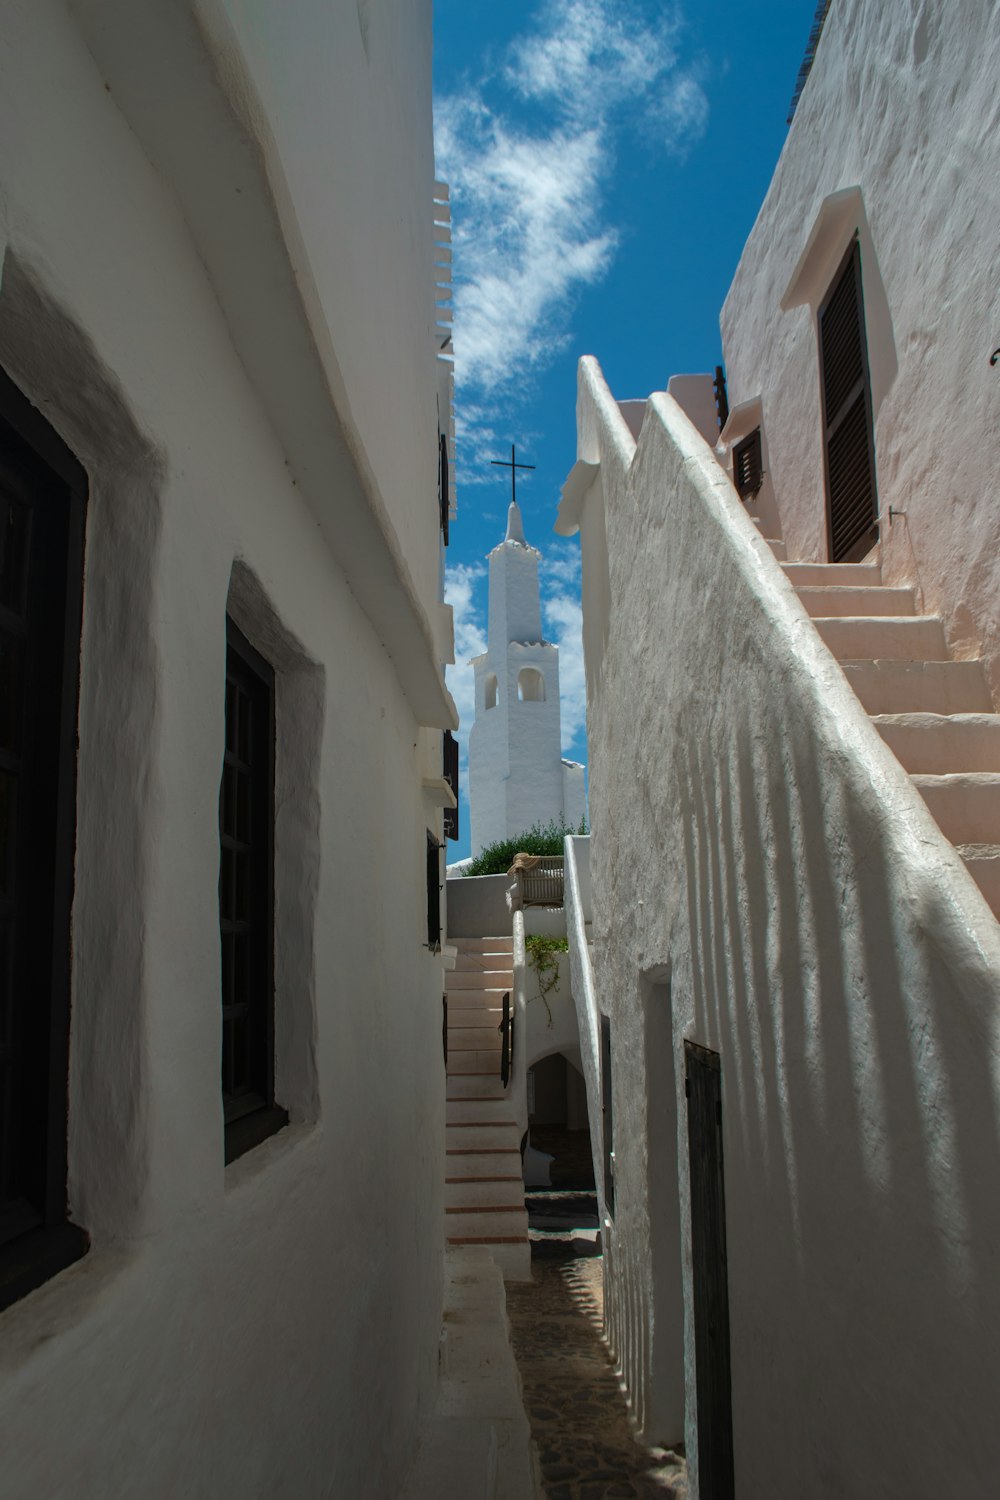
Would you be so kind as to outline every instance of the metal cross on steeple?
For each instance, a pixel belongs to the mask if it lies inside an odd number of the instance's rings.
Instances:
[[[516,463],[516,446],[512,443],[511,448],[512,457],[510,462],[497,460],[491,461],[491,465],[509,467],[511,468],[512,496],[512,503],[516,503],[516,473],[517,469],[534,470],[536,466]]]

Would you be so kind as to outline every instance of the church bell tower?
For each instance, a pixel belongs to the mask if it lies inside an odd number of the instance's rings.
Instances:
[[[576,829],[585,815],[583,767],[562,759],[558,648],[543,639],[538,571],[540,552],[527,543],[516,498],[510,502],[505,539],[490,552],[487,651],[473,661],[475,676],[475,718],[469,741],[471,837],[473,857],[486,845],[525,832],[536,823],[555,821]]]

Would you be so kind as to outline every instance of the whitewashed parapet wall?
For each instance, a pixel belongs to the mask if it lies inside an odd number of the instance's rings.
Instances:
[[[16,0],[0,16],[4,85],[0,93],[0,362],[75,452],[89,475],[81,672],[68,1146],[70,1214],[92,1237],[85,1258],[0,1315],[0,1488],[21,1500],[138,1495],[384,1498],[394,1494],[435,1391],[442,1287],[444,1105],[440,958],[427,950],[426,835],[441,823],[421,784],[440,771],[441,729],[454,724],[432,621],[439,571],[432,233],[430,0],[331,5],[322,0],[270,4]],[[276,1092],[292,1123],[226,1168],[220,1075],[219,813],[227,606],[276,671]]]
[[[990,1494],[1000,1458],[994,1407],[1000,1380],[1000,1283],[994,1273],[1000,1251],[1000,1032],[1000,928],[894,758],[880,741],[704,441],[666,394],[651,396],[637,447],[593,360],[581,362],[579,405],[584,568],[588,526],[606,537],[610,604],[603,667],[588,709],[596,1001],[612,1021],[617,1205],[606,1260],[608,1318],[629,1391],[648,1437],[675,1441],[686,1428],[689,1460],[697,1467],[683,1041],[690,1038],[721,1054],[737,1494],[786,1500],[847,1494],[928,1495],[927,1448],[913,1434],[933,1431],[956,1494]]]
[[[874,416],[883,582],[917,584],[922,609],[942,615],[953,654],[973,656],[980,643],[995,698],[1000,692],[1000,451],[1000,364],[991,368],[988,356],[1000,343],[997,246],[1000,242],[1000,132],[997,127],[996,82],[1000,69],[1000,10],[992,0],[925,0],[919,5],[886,5],[880,0],[832,0],[812,69],[771,183],[723,308],[721,323],[731,407],[761,397],[766,462],[789,558],[826,561],[824,474],[816,311],[856,231],[859,237]]]

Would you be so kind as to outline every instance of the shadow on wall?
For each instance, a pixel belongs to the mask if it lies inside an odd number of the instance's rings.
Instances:
[[[997,1389],[1000,1353],[981,1333],[1000,1319],[1000,1292],[992,1250],[997,1241],[998,1117],[989,1039],[967,1023],[976,1003],[971,974],[968,1012],[956,1025],[955,971],[927,937],[953,925],[955,911],[928,889],[921,909],[908,905],[895,867],[857,802],[821,774],[823,756],[807,720],[786,729],[779,754],[773,723],[743,722],[714,756],[703,746],[679,762],[687,876],[686,893],[695,1035],[720,1038],[728,1112],[726,1191],[731,1206],[729,1264],[733,1344],[753,1347],[756,1391],[733,1390],[736,1416],[782,1401],[782,1386],[799,1381],[810,1427],[851,1406],[866,1421],[856,1398],[859,1371],[900,1408],[927,1406],[931,1389],[946,1407],[960,1390]],[[917,947],[930,972],[929,1007],[914,999],[900,956]],[[893,1436],[880,1431],[876,1400],[869,1433],[891,1474]],[[887,1357],[886,1342],[904,1338],[919,1359]],[[843,880],[845,865],[858,873],[854,886]],[[851,1485],[847,1454],[839,1484]],[[971,1458],[969,1483],[983,1471]]]

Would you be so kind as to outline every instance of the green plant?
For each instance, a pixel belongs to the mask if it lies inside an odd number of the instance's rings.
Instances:
[[[554,1023],[548,997],[558,982],[559,973],[558,954],[569,950],[567,938],[541,935],[530,935],[525,937],[525,945],[528,961],[534,969],[537,977],[539,996],[546,1008],[549,1027]]]
[[[518,853],[555,856],[562,855],[564,840],[567,835],[587,832],[585,819],[577,830],[553,821],[546,825],[536,824],[525,833],[485,846],[464,871],[466,876],[479,876],[506,873]]]

